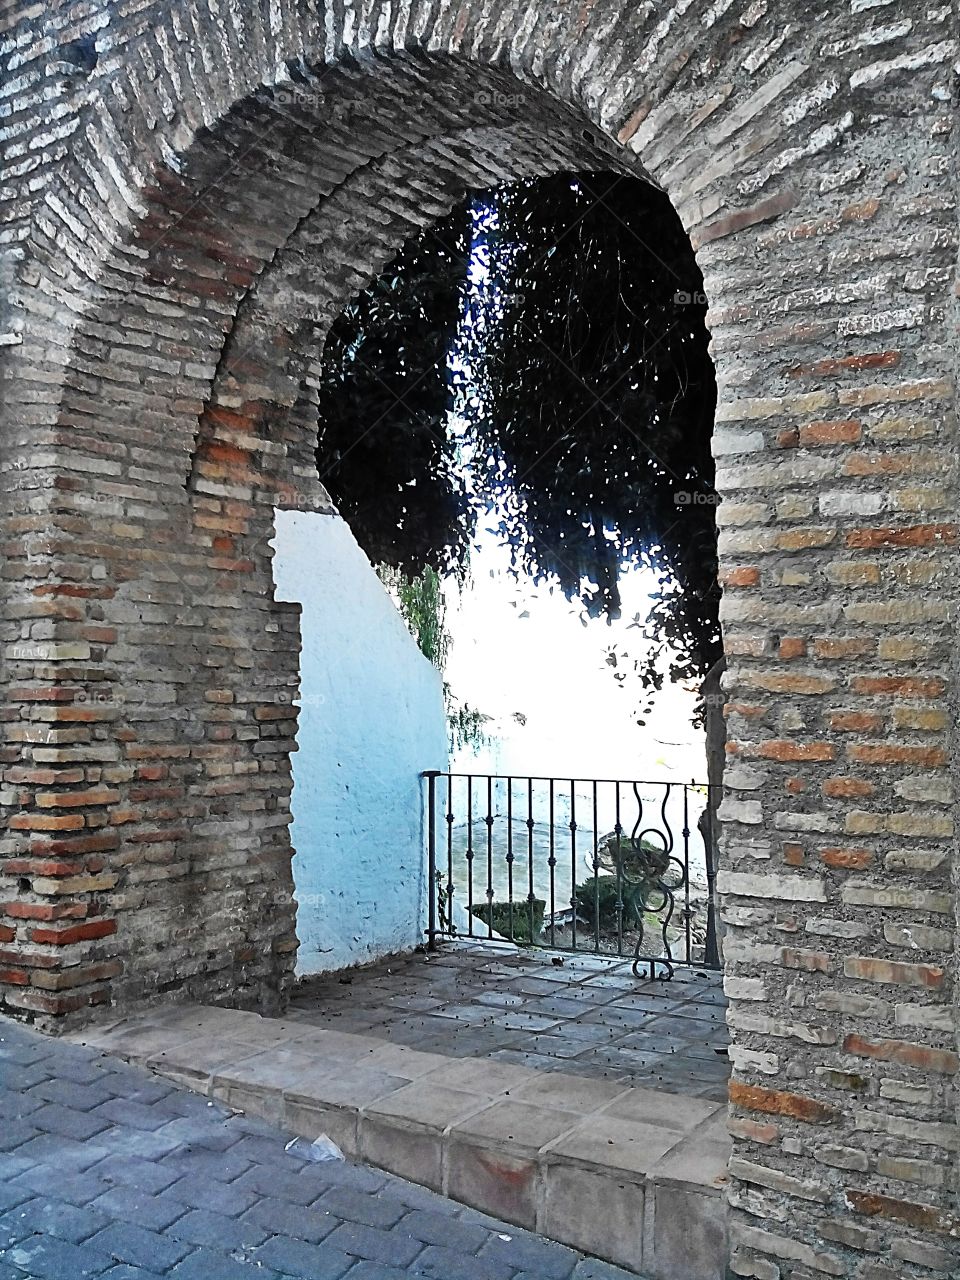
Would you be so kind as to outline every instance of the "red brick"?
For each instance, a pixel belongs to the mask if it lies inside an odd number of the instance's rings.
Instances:
[[[947,759],[947,753],[941,748],[892,744],[860,744],[847,747],[847,753],[852,759],[869,764],[907,764],[920,767],[933,768],[943,765]]]
[[[874,695],[887,693],[932,698],[940,697],[946,689],[945,681],[938,678],[905,677],[895,676],[871,677],[863,676],[852,678],[850,687],[854,692]]]
[[[760,744],[758,753],[761,757],[784,762],[791,761],[814,762],[830,761],[835,758],[836,752],[832,744],[823,742],[801,742],[790,740],[770,740]]]
[[[788,370],[788,376],[795,377],[810,375],[820,376],[861,371],[867,369],[896,367],[900,363],[901,353],[895,349],[883,352],[871,353],[857,356],[851,355],[843,357],[822,359],[811,363],[797,365]]]
[[[805,1096],[785,1091],[750,1085],[735,1079],[729,1083],[728,1094],[730,1102],[745,1109],[780,1115],[809,1123],[826,1123],[835,1119],[839,1114],[836,1108]]]
[[[825,447],[842,444],[858,443],[862,435],[862,424],[857,420],[844,420],[842,421],[815,421],[800,427],[798,435],[800,447]]]
[[[822,785],[822,793],[829,798],[850,798],[870,796],[876,792],[875,785],[863,779],[839,777],[835,777],[826,780]]]
[[[874,854],[870,849],[856,848],[852,849],[832,847],[820,850],[820,859],[826,866],[837,869],[856,870],[862,870],[870,866],[874,859]]]
[[[91,940],[107,936],[116,932],[117,922],[113,919],[100,919],[60,929],[38,927],[33,929],[30,936],[32,942],[59,945],[66,945],[77,942]]]
[[[830,714],[829,719],[830,727],[835,730],[846,732],[877,732],[882,728],[883,719],[880,715],[861,713],[836,712]]]
[[[945,974],[943,969],[934,965],[901,963],[872,957],[863,957],[851,956],[844,960],[844,976],[868,981],[915,987],[938,989],[943,986]]]
[[[720,585],[724,587],[750,587],[758,584],[760,580],[760,572],[756,567],[748,566],[744,566],[723,571],[720,575]]]
[[[28,812],[15,814],[9,821],[9,827],[19,830],[79,830],[85,826],[85,820],[82,814],[45,814]]]
[[[911,1042],[890,1039],[868,1040],[856,1034],[848,1034],[843,1041],[843,1051],[858,1056],[893,1062],[904,1066],[913,1067],[942,1074],[955,1074],[960,1064],[956,1053]]]
[[[946,1209],[927,1204],[911,1202],[880,1194],[865,1192],[855,1188],[845,1188],[844,1197],[850,1208],[859,1213],[872,1217],[881,1217],[905,1224],[918,1229],[933,1230],[944,1233],[954,1238],[960,1236],[960,1216]]]
[[[954,524],[938,524],[907,527],[869,528],[849,531],[846,536],[846,545],[851,548],[860,549],[872,549],[882,547],[925,547],[944,544],[954,544],[957,540],[958,526]]]
[[[805,656],[807,651],[806,641],[798,637],[784,637],[780,640],[778,652],[781,659],[787,660],[799,657]]]
[[[114,803],[120,799],[120,792],[107,788],[89,788],[81,791],[57,792],[40,792],[37,796],[37,804],[41,807],[47,808],[60,807],[80,807],[88,805],[94,806],[105,805]]]
[[[875,640],[860,638],[828,639],[815,639],[813,647],[815,656],[826,659],[844,659],[863,656],[872,652],[875,647]]]

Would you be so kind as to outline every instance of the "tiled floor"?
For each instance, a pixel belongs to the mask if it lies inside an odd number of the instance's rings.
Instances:
[[[719,974],[680,970],[670,982],[633,977],[629,964],[586,956],[554,957],[551,953],[485,945],[451,944],[432,956],[422,953],[344,974],[305,980],[295,995],[289,1015],[319,1026],[372,1036],[448,1056],[482,1058],[543,1070],[600,1078],[725,1101],[728,1072],[725,1003]]]

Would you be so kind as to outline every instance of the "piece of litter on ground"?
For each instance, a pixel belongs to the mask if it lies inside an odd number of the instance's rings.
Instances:
[[[503,1241],[507,1241],[508,1242],[512,1240],[512,1236],[506,1234],[498,1233],[498,1237]]]
[[[285,1150],[301,1159],[314,1162],[341,1161],[345,1160],[344,1154],[337,1144],[325,1134],[321,1134],[312,1143],[300,1138],[295,1138],[285,1146]]]

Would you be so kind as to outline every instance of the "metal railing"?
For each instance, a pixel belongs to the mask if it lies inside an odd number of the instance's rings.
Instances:
[[[714,788],[702,783],[425,772],[428,868],[428,946],[434,950],[442,938],[502,939],[516,944],[631,958],[635,974],[644,966],[651,976],[671,977],[676,964],[720,968],[715,905]]]

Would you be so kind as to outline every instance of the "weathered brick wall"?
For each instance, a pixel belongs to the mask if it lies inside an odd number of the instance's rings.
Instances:
[[[313,465],[313,368],[329,319],[408,234],[442,214],[466,187],[565,167],[643,169],[666,188],[691,234],[706,281],[720,392],[717,437],[730,751],[724,806],[724,905],[734,1064],[733,1273],[765,1280],[842,1276],[881,1280],[957,1274],[956,943],[951,779],[955,632],[956,147],[950,99],[956,17],[949,7],[868,0],[799,6],[772,0],[677,0],[672,4],[371,3],[47,5],[8,3],[0,11],[5,153],[2,330],[4,584],[0,974],[5,1010],[60,1024],[104,1004],[189,996],[279,1008],[296,949],[288,829],[298,638],[296,611],[271,601],[271,509],[326,501]]]

